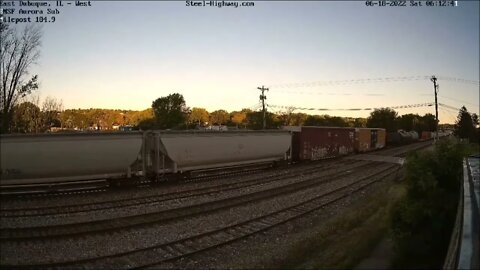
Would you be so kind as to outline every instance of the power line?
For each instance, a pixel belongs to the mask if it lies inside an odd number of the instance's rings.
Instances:
[[[452,106],[441,103],[439,103],[439,105],[444,107],[447,108],[452,109],[457,111],[461,109],[453,106]]]
[[[439,81],[440,80],[453,81],[451,82],[463,83],[467,84],[480,85],[480,81],[475,80],[471,80],[460,78],[451,77],[445,76],[438,76]]]
[[[475,106],[480,107],[479,104],[476,104],[461,100],[445,96],[441,95],[437,95],[440,97],[449,99],[455,101],[460,102],[465,104],[469,104]]]
[[[452,114],[452,113],[444,108],[441,108],[442,111],[445,112],[452,117],[453,121],[454,123],[456,119],[457,118],[453,115]]]
[[[324,81],[317,81],[311,82],[295,83],[273,84],[270,85],[270,88],[284,88],[305,87],[323,86],[328,85],[346,85],[353,84],[372,83],[395,82],[407,81],[420,80],[426,80],[430,78],[430,76],[404,76],[402,77],[388,77],[374,78],[360,79],[346,80]]]
[[[304,95],[311,95],[340,96],[350,96],[354,95],[371,96],[385,96],[385,94],[381,93],[351,93],[347,92],[339,93],[341,92],[336,93],[332,92],[321,92],[305,91],[301,91],[283,90],[279,90],[275,93],[292,94],[299,95],[297,94]]]
[[[303,110],[320,111],[360,111],[364,110],[371,111],[369,110],[381,109],[379,108],[339,108],[335,109],[329,108],[314,108],[300,107],[292,106],[272,105],[268,105],[268,107],[276,108],[289,109]],[[382,108],[399,109],[410,108],[423,107],[432,106],[435,104],[433,103],[420,103],[418,104],[414,104],[395,106],[382,107]]]

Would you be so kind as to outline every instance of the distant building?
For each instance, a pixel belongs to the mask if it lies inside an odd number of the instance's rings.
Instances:
[[[133,126],[129,125],[124,125],[126,126],[119,126],[118,130],[123,131],[131,131],[133,130]]]

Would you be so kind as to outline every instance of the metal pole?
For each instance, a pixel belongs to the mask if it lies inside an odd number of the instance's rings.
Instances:
[[[437,86],[438,88],[437,82],[436,84],[437,78],[434,76],[432,76],[431,80],[434,84],[434,88],[435,102],[435,121],[436,119],[435,132],[434,141],[435,143],[438,139],[438,126],[439,122],[438,117],[438,110],[437,93],[438,93]]]
[[[266,117],[265,102],[266,96],[264,95],[264,91],[269,91],[269,89],[263,86],[261,87],[257,87],[257,89],[261,90],[261,92],[260,99],[262,103],[263,119],[263,129],[266,129]]]

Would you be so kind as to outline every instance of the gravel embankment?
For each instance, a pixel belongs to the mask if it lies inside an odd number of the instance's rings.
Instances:
[[[161,196],[172,193],[185,192],[192,190],[207,188],[214,188],[217,186],[255,179],[260,179],[297,171],[301,172],[304,168],[319,167],[339,168],[350,161],[339,159],[327,160],[292,166],[289,166],[259,171],[252,174],[247,174],[231,176],[221,176],[212,180],[206,180],[183,182],[159,183],[161,184],[145,187],[134,187],[122,189],[114,189],[103,192],[99,192],[59,195],[41,195],[2,199],[0,206],[0,210],[28,208],[37,209],[49,207],[62,206],[66,207],[71,205],[73,206],[86,203],[92,203],[96,204],[120,200],[128,200],[139,199],[151,196]]]
[[[336,181],[305,190],[296,191],[289,194],[224,210],[200,216],[193,217],[168,223],[142,227],[136,227],[129,230],[124,230],[114,233],[92,235],[87,237],[54,240],[50,241],[27,241],[19,243],[5,242],[0,243],[0,247],[2,251],[1,264],[20,264],[37,263],[53,261],[68,261],[108,255],[160,244],[180,239],[234,224],[238,222],[263,215],[312,198],[336,187],[341,184],[354,182],[362,176],[389,166],[389,164],[362,171],[355,175],[343,178]]]
[[[46,215],[39,218],[38,216],[18,217],[2,217],[2,221],[0,228],[18,228],[61,225],[112,219],[113,218],[135,216],[135,215],[153,213],[183,207],[187,207],[203,203],[241,196],[265,190],[274,189],[283,186],[303,181],[309,178],[308,173],[305,177],[285,178],[266,183],[259,183],[255,185],[226,191],[213,192],[208,194],[184,198],[175,199],[152,203],[116,208],[93,211],[54,215]],[[336,169],[328,169],[323,171],[314,173],[315,177],[320,177],[339,171]],[[354,165],[344,167],[344,170],[354,170],[360,166],[368,164],[370,162],[359,162]]]
[[[146,269],[265,269],[274,266],[278,267],[278,263],[288,256],[291,247],[307,241],[314,235],[330,220],[340,215],[346,210],[355,205],[362,204],[372,193],[386,190],[392,183],[393,175],[382,182],[376,183],[365,189],[346,198],[329,205],[323,209],[312,212],[307,215],[261,233],[250,236],[245,239],[200,253],[166,263],[162,263]]]

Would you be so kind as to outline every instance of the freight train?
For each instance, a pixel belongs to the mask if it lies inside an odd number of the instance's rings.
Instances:
[[[1,135],[1,164],[0,187],[6,187],[44,184],[51,185],[68,182],[81,182],[107,179],[111,182],[119,183],[134,179],[165,180],[194,171],[220,169],[257,164],[268,164],[283,161],[296,162],[306,160],[315,160],[361,152],[371,151],[385,147],[387,135],[384,129],[368,128],[290,127],[281,130],[257,131],[228,131],[224,132],[200,131],[159,131],[103,133],[77,133],[21,135]]]
[[[0,187],[10,187],[17,185],[30,185],[47,184],[54,185],[59,183],[108,179],[112,182],[123,181],[136,178],[165,179],[169,176],[202,169],[223,168],[273,162],[286,159],[291,140],[290,133],[282,131],[195,132],[154,131],[144,132],[86,133],[23,135],[1,135],[1,170]]]

